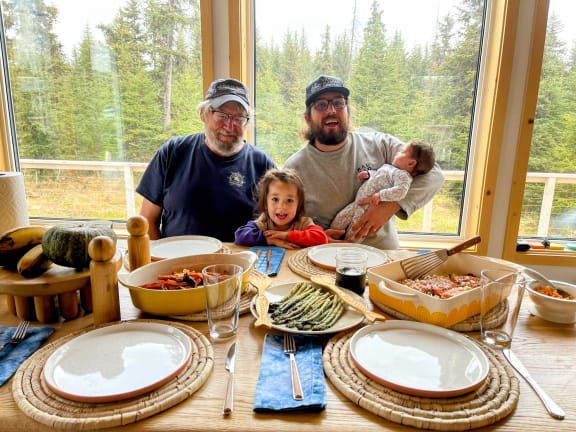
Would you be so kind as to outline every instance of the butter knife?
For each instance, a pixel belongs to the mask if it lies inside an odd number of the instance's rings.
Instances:
[[[526,368],[511,350],[510,348],[503,348],[503,354],[519,375],[523,377],[526,382],[531,386],[544,405],[550,416],[556,419],[562,420],[565,416],[564,410],[560,407],[551,399],[531,376]]]
[[[224,415],[228,415],[232,413],[233,409],[234,399],[234,377],[236,357],[236,341],[230,345],[228,350],[225,362],[225,368],[229,373],[224,403],[223,412]]]
[[[269,276],[275,276],[278,274],[276,273],[271,273],[272,268],[271,258],[272,250],[270,249],[268,249],[266,253],[266,274]]]

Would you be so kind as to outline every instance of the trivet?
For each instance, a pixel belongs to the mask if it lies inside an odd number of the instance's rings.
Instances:
[[[323,354],[323,362],[324,370],[328,378],[336,388],[355,404],[382,418],[395,423],[422,429],[446,431],[462,431],[491,425],[507,416],[514,411],[519,399],[519,380],[503,356],[482,343],[478,343],[489,359],[490,371],[484,384],[474,392],[452,398],[430,398],[407,395],[388,388],[365,376],[354,364],[349,351],[349,340],[355,332],[349,331],[335,336],[329,340]]]
[[[290,256],[288,260],[288,266],[293,272],[301,276],[309,279],[313,275],[324,275],[335,276],[335,271],[322,268],[314,264],[308,257],[309,248],[305,248],[297,251]],[[395,261],[413,255],[413,252],[401,250],[389,251],[385,251],[390,261]]]
[[[44,363],[57,348],[75,337],[94,329],[90,328],[63,337],[43,347],[26,360],[17,371],[13,379],[12,390],[14,399],[21,410],[27,415],[37,421],[53,428],[60,428],[66,430],[93,430],[129,424],[149,417],[165,410],[188,398],[206,382],[214,366],[214,354],[212,345],[206,337],[197,330],[182,323],[168,323],[190,336],[192,347],[192,354],[189,365],[178,375],[162,387],[138,397],[116,402],[94,404],[74,401],[58,396],[47,388],[42,373]],[[167,321],[149,320],[136,320],[136,322],[150,322],[167,324]]]

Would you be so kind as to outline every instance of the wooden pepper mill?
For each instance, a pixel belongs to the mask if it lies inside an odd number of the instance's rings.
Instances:
[[[97,236],[90,241],[88,248],[88,252],[91,258],[90,267],[90,274],[94,323],[96,325],[121,320],[119,297],[117,269],[116,263],[113,259],[116,252],[115,242],[109,237],[105,236]]]
[[[149,225],[147,219],[143,216],[137,215],[129,218],[127,222],[127,230],[130,235],[128,239],[128,251],[129,269],[132,271],[151,262],[150,243],[148,232]]]

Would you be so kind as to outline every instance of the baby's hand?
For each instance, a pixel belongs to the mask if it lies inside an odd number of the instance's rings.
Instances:
[[[370,176],[370,175],[368,171],[362,171],[357,174],[357,179],[362,181],[367,180]]]
[[[378,192],[376,192],[367,199],[371,200],[369,202],[370,205],[378,205],[380,202],[380,196]]]

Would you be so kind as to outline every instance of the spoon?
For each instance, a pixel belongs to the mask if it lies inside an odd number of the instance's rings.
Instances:
[[[558,287],[553,282],[549,280],[543,275],[537,271],[529,268],[524,268],[523,271],[526,274],[539,282],[549,286],[554,289],[563,297],[569,297],[570,294]]]

